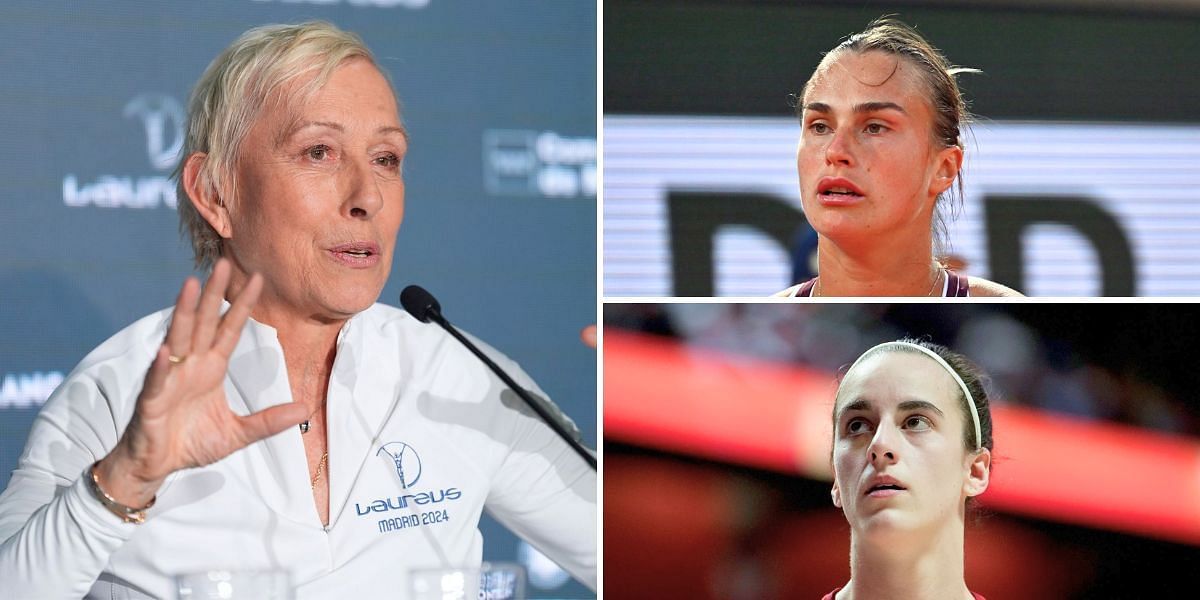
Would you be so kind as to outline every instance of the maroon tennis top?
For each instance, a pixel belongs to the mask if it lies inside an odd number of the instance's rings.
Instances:
[[[823,597],[822,600],[834,600],[836,593],[840,591],[843,587],[839,587],[834,590],[828,594]],[[971,592],[975,600],[986,600],[984,597],[977,593]]]
[[[943,291],[941,297],[969,297],[969,284],[967,276],[957,274],[952,271],[947,270]],[[792,297],[811,297],[816,281],[816,277],[801,284]]]

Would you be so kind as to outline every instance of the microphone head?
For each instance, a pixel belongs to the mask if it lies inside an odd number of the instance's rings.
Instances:
[[[400,293],[400,301],[403,308],[421,322],[427,323],[435,316],[440,316],[440,305],[433,295],[418,285],[409,285]]]

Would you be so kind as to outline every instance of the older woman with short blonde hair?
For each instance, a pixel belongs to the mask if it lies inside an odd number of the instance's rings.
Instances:
[[[288,572],[298,597],[402,597],[415,569],[479,566],[483,541],[477,525],[484,508],[588,585],[594,586],[596,545],[595,474],[548,426],[502,402],[503,383],[445,333],[377,300],[388,277],[406,200],[402,165],[409,142],[390,83],[360,39],[325,22],[260,27],[245,33],[213,62],[198,82],[190,102],[186,141],[178,170],[181,228],[190,236],[197,264],[212,269],[206,285],[187,278],[174,307],[149,315],[118,333],[87,356],[45,404],[0,504],[0,581],[10,597],[172,597],[171,575],[215,569]],[[525,388],[538,389],[508,358],[488,350]]]

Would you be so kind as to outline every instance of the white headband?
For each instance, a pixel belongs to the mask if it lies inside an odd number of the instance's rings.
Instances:
[[[977,408],[973,397],[964,381],[952,367],[938,354],[923,346],[909,342],[901,341],[892,341],[879,344],[864,352],[847,370],[845,377],[865,358],[877,349],[888,346],[901,346],[915,349],[934,360],[940,365],[951,375],[962,391],[967,402],[974,426],[975,438],[975,451],[981,450],[981,427]]]

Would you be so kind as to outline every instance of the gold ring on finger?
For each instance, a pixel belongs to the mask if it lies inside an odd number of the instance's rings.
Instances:
[[[182,364],[186,360],[187,356],[182,356],[168,355],[168,361],[173,364]]]

